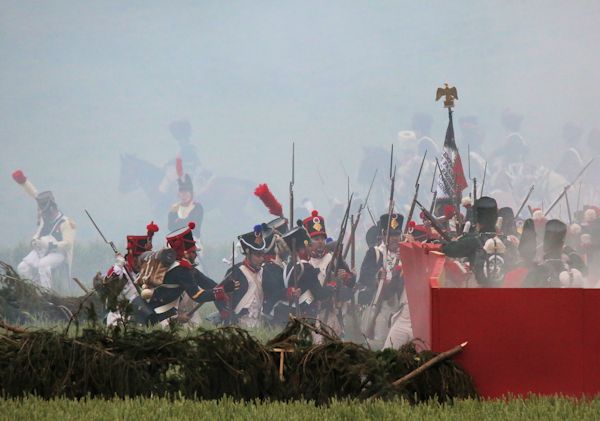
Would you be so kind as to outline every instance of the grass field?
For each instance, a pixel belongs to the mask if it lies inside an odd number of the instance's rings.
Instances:
[[[93,399],[78,401],[61,399],[46,401],[35,398],[28,398],[20,400],[0,400],[0,420],[75,420],[79,419],[94,420],[122,420],[126,419],[165,420],[209,419],[214,420],[347,420],[351,419],[396,420],[448,419],[453,420],[480,420],[495,419],[505,420],[528,419],[559,420],[578,419],[576,420],[598,419],[600,412],[600,399],[585,401],[577,401],[565,398],[551,398],[531,397],[526,399],[517,398],[504,401],[480,401],[470,400],[458,401],[451,405],[443,405],[432,403],[411,406],[404,401],[386,402],[335,402],[327,407],[317,407],[308,403],[237,403],[230,400],[214,401],[197,401],[181,400],[169,401],[162,399],[104,400]]]

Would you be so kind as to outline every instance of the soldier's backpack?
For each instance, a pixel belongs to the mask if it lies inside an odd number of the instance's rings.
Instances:
[[[506,272],[505,255],[506,251],[506,247],[500,237],[496,235],[485,240],[480,236],[478,236],[480,245],[475,254],[473,271],[476,279],[480,285],[487,286],[499,285],[503,280]]]
[[[158,251],[149,251],[144,253],[139,256],[140,266],[140,271],[136,281],[139,286],[148,289],[153,289],[162,285],[166,274],[176,260],[176,254],[174,250],[169,248],[165,248]]]

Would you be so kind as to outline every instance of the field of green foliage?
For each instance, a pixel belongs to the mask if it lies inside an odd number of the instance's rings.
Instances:
[[[372,402],[337,401],[326,407],[318,407],[313,404],[300,402],[284,403],[280,402],[243,404],[227,399],[219,401],[166,400],[157,398],[119,400],[85,399],[80,401],[61,399],[46,401],[36,398],[0,401],[0,419],[15,420],[50,420],[59,419],[63,421],[80,419],[99,420],[143,419],[148,420],[181,420],[196,419],[229,420],[342,420],[356,419],[365,420],[413,420],[434,419],[465,420],[506,420],[527,419],[564,420],[568,419],[587,420],[597,419],[600,412],[600,399],[579,401],[563,398],[551,398],[532,397],[525,399],[518,398],[504,401],[487,401],[465,400],[443,405],[434,402],[412,406],[401,400],[389,402],[376,401]]]

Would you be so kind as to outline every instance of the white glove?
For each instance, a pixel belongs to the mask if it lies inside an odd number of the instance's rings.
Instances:
[[[112,269],[114,275],[118,276],[119,278],[123,276],[124,270],[125,260],[123,256],[119,254],[117,254],[115,258],[115,262]]]
[[[32,246],[33,248],[37,253],[41,255],[45,255],[48,251],[49,245],[50,245],[50,241],[45,235],[44,237],[38,238],[34,238],[32,241]]]
[[[115,258],[115,266],[119,266],[122,268],[125,264],[125,259],[122,255],[118,254],[117,254]]]
[[[112,269],[112,273],[120,278],[123,276],[124,271],[123,266],[116,264],[115,264]]]

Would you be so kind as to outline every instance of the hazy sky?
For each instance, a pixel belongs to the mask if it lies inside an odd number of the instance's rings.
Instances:
[[[458,87],[460,98],[455,115],[478,115],[488,134],[489,146],[503,141],[499,113],[507,106],[525,114],[523,134],[540,149],[540,158],[553,160],[561,128],[567,120],[581,124],[586,130],[599,125],[598,42],[600,38],[600,3],[596,1],[492,1],[484,2],[346,1],[0,1],[0,194],[2,245],[29,239],[34,229],[35,206],[9,177],[13,170],[21,167],[41,190],[52,189],[64,211],[79,222],[80,238],[92,238],[93,233],[82,212],[84,206],[96,213],[113,239],[141,231],[150,218],[146,199],[140,192],[126,196],[117,190],[120,153],[128,152],[161,166],[176,155],[176,145],[167,128],[171,121],[184,118],[190,120],[202,163],[216,173],[269,183],[281,200],[287,200],[288,160],[292,139],[297,143],[297,197],[313,196],[318,208],[323,197],[315,170],[318,163],[331,190],[346,188],[340,158],[350,173],[354,173],[361,156],[361,145],[390,145],[399,130],[407,129],[413,112],[422,111],[435,116],[435,136],[441,140],[447,120],[441,105],[433,101],[435,89],[447,80]],[[206,217],[208,240],[224,222],[216,215]]]

